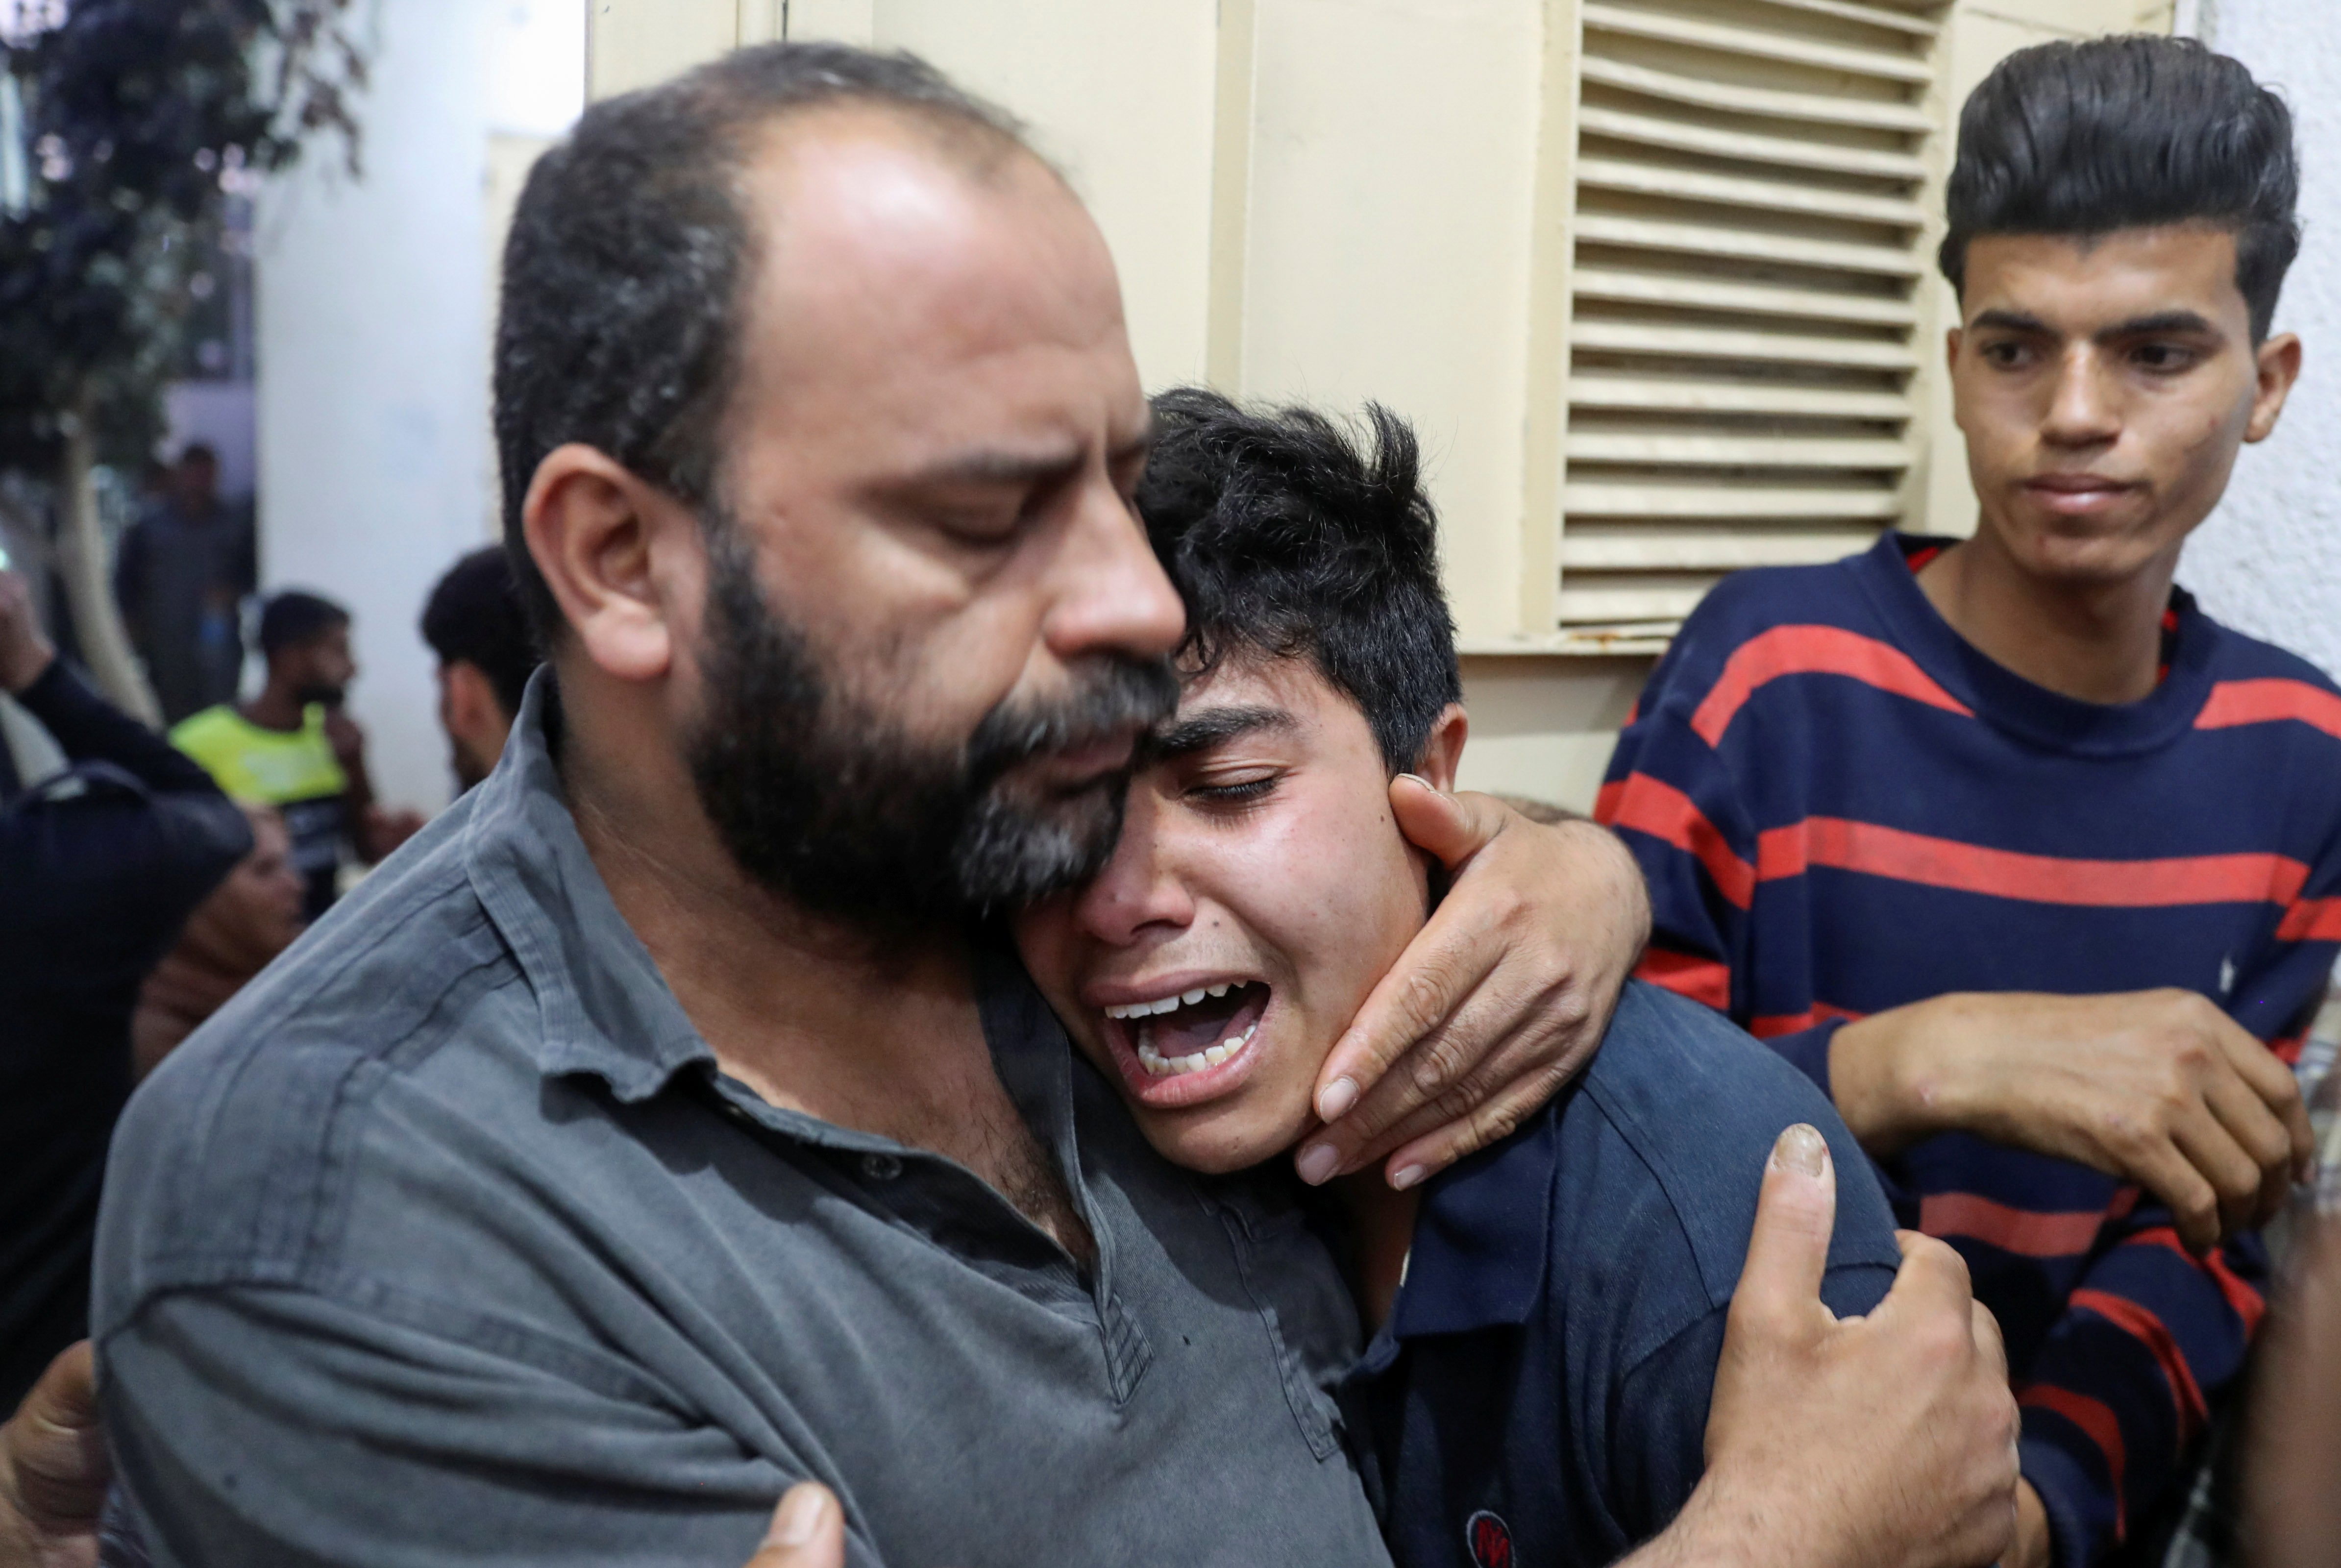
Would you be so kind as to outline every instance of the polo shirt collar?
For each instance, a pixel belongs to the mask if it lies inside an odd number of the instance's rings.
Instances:
[[[1528,1323],[1544,1292],[1554,1234],[1552,1211],[1559,1162],[1559,1115],[1549,1107],[1505,1140],[1459,1164],[1430,1185],[1419,1211],[1405,1275],[1386,1331],[1400,1341],[1420,1335],[1459,1333]]]
[[[465,864],[471,885],[531,986],[541,1011],[542,1028],[533,1047],[544,1076],[587,1074],[602,1078],[623,1104],[647,1100],[685,1067],[713,1067],[713,1053],[682,1011],[646,948],[621,916],[575,828],[545,729],[559,698],[549,665],[532,676],[502,759],[490,777],[473,789],[464,835]]]

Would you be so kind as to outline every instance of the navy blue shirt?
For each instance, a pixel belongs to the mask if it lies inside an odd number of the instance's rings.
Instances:
[[[1344,1391],[1353,1433],[1370,1451],[1361,1466],[1400,1568],[1607,1563],[1667,1526],[1696,1486],[1727,1310],[1744,1261],[1765,1163],[1780,1130],[1804,1120],[1828,1136],[1838,1180],[1838,1209],[1822,1297],[1840,1316],[1868,1313],[1889,1290],[1899,1258],[1892,1214],[1866,1158],[1812,1082],[1713,1011],[1639,981],[1629,984],[1600,1051],[1576,1085],[1504,1141],[1449,1171],[1427,1190],[1394,1311]]]

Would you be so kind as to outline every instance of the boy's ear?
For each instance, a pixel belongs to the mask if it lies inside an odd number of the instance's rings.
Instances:
[[[1419,765],[1412,770],[1443,793],[1452,793],[1468,733],[1468,716],[1460,703],[1450,703],[1442,710],[1426,741]]]

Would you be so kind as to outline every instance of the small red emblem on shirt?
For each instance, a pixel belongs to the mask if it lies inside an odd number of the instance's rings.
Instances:
[[[1512,1543],[1509,1527],[1499,1516],[1489,1511],[1482,1510],[1473,1513],[1467,1521],[1465,1530],[1467,1544],[1471,1561],[1479,1568],[1512,1568]]]

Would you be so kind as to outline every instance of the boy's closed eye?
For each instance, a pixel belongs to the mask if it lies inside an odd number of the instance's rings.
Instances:
[[[1285,776],[1284,769],[1241,762],[1220,771],[1207,768],[1183,784],[1181,794],[1189,802],[1208,808],[1242,808],[1260,803],[1272,795]]]

